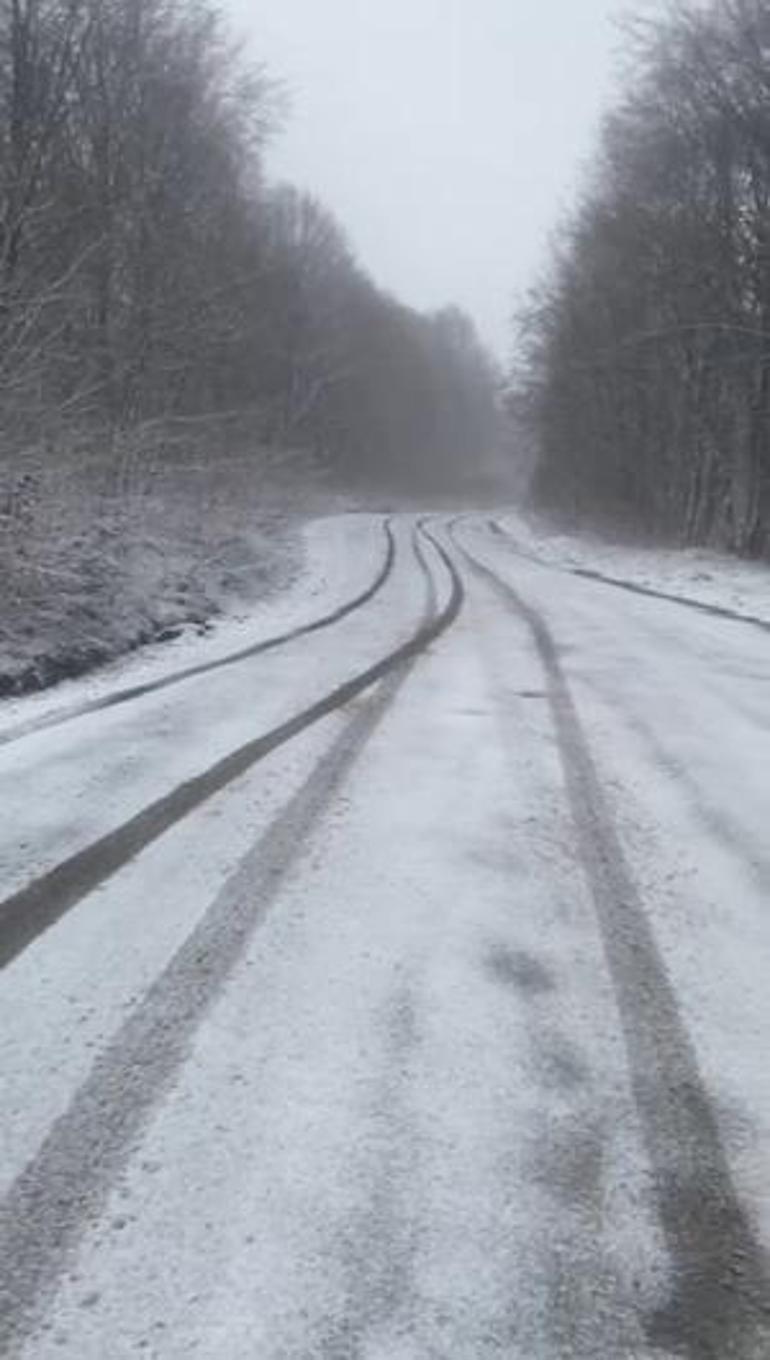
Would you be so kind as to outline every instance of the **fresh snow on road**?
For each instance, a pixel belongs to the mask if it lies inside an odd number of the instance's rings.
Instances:
[[[584,531],[580,534],[558,531],[533,513],[509,512],[495,517],[494,522],[507,533],[519,552],[566,571],[587,570],[613,580],[717,608],[762,618],[770,629],[770,574],[767,563],[755,563],[705,548],[670,549],[650,546],[630,546],[617,542],[609,542]]]
[[[154,839],[17,952],[0,979],[1,1077],[0,1352],[21,1360],[178,1360],[191,1354],[218,1360],[445,1360],[764,1359],[770,1352],[770,1075],[764,1058],[770,1025],[770,850],[770,633],[556,570],[544,540],[535,554],[505,515],[501,535],[480,515],[428,524],[461,574],[465,595],[459,618],[428,649],[260,760]],[[265,654],[0,746],[2,899],[9,896],[399,646],[450,599],[451,579],[435,547],[407,515],[395,517],[395,568],[372,599],[341,621]],[[326,612],[366,588],[383,557],[382,517],[350,516],[316,523],[308,533],[308,574],[285,600],[235,629],[13,707],[8,725],[228,651]],[[740,601],[761,614],[759,593]]]

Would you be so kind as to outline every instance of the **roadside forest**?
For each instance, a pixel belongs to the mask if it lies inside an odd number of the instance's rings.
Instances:
[[[474,474],[477,457],[497,439],[497,378],[468,318],[454,308],[422,316],[379,290],[358,264],[341,228],[323,204],[295,187],[268,183],[263,167],[264,150],[286,115],[281,87],[266,70],[246,67],[216,10],[188,0],[0,0],[0,686],[25,634],[26,681],[34,680],[36,645],[48,609],[69,614],[68,637],[94,658],[132,582],[137,596],[129,633],[144,636],[165,620],[146,616],[171,575],[175,578],[170,617],[209,610],[192,578],[218,554],[223,537],[248,536],[267,481],[297,467],[299,480],[324,467],[343,482],[430,491]],[[126,565],[133,554],[143,579]]]
[[[599,151],[581,202],[556,239],[549,271],[518,317],[516,354],[509,395],[511,413],[534,454],[533,492],[546,507],[686,544],[715,544],[749,556],[770,556],[770,3],[766,0],[716,0],[706,5],[682,0],[652,19],[648,12],[626,26],[624,93],[604,121]]]

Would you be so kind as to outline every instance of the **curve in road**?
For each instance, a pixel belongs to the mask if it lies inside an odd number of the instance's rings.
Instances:
[[[415,542],[421,533],[431,544],[449,574],[451,588],[448,603],[404,643],[315,702],[276,727],[239,747],[202,773],[182,783],[112,831],[43,874],[0,903],[0,970],[8,965],[44,931],[49,928],[87,894],[91,892],[184,817],[281,746],[350,701],[420,653],[452,625],[460,612],[464,593],[461,578],[448,552],[422,527],[414,529]],[[423,556],[416,554],[421,570],[431,577]]]
[[[385,585],[392,573],[396,556],[395,542],[390,517],[382,522],[386,541],[383,561],[371,583],[355,597],[316,619],[213,660],[188,667],[161,678],[121,689],[101,698],[23,723],[0,733],[0,746],[15,742],[38,731],[61,725],[95,712],[121,705],[198,676],[227,667],[275,649],[299,638],[327,628],[339,622],[370,602]]]

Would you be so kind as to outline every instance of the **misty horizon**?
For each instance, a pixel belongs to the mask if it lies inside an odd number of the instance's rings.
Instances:
[[[282,85],[289,99],[284,126],[265,152],[268,175],[316,194],[338,219],[363,267],[378,285],[418,310],[432,311],[454,302],[473,317],[482,338],[501,364],[509,357],[511,315],[546,263],[551,236],[570,207],[596,143],[601,114],[612,93],[616,32],[612,21],[624,7],[619,0],[590,0],[579,7],[552,0],[536,7],[486,0],[472,6],[462,0],[396,0],[385,9],[353,0],[334,0],[321,8],[307,0],[255,4],[254,0],[222,0],[222,9],[236,34],[246,38],[248,55]]]

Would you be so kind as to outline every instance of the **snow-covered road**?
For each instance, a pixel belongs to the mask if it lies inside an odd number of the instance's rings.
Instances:
[[[224,666],[225,644],[203,640],[178,659],[176,680],[137,659],[118,674],[16,706],[0,727],[0,962],[1,1107],[0,1354],[31,1360],[126,1360],[130,1356],[216,1360],[654,1360],[766,1360],[770,1352],[770,630],[561,571],[472,514],[455,521],[349,516],[314,528],[309,582],[230,642],[229,652],[258,649]]]

